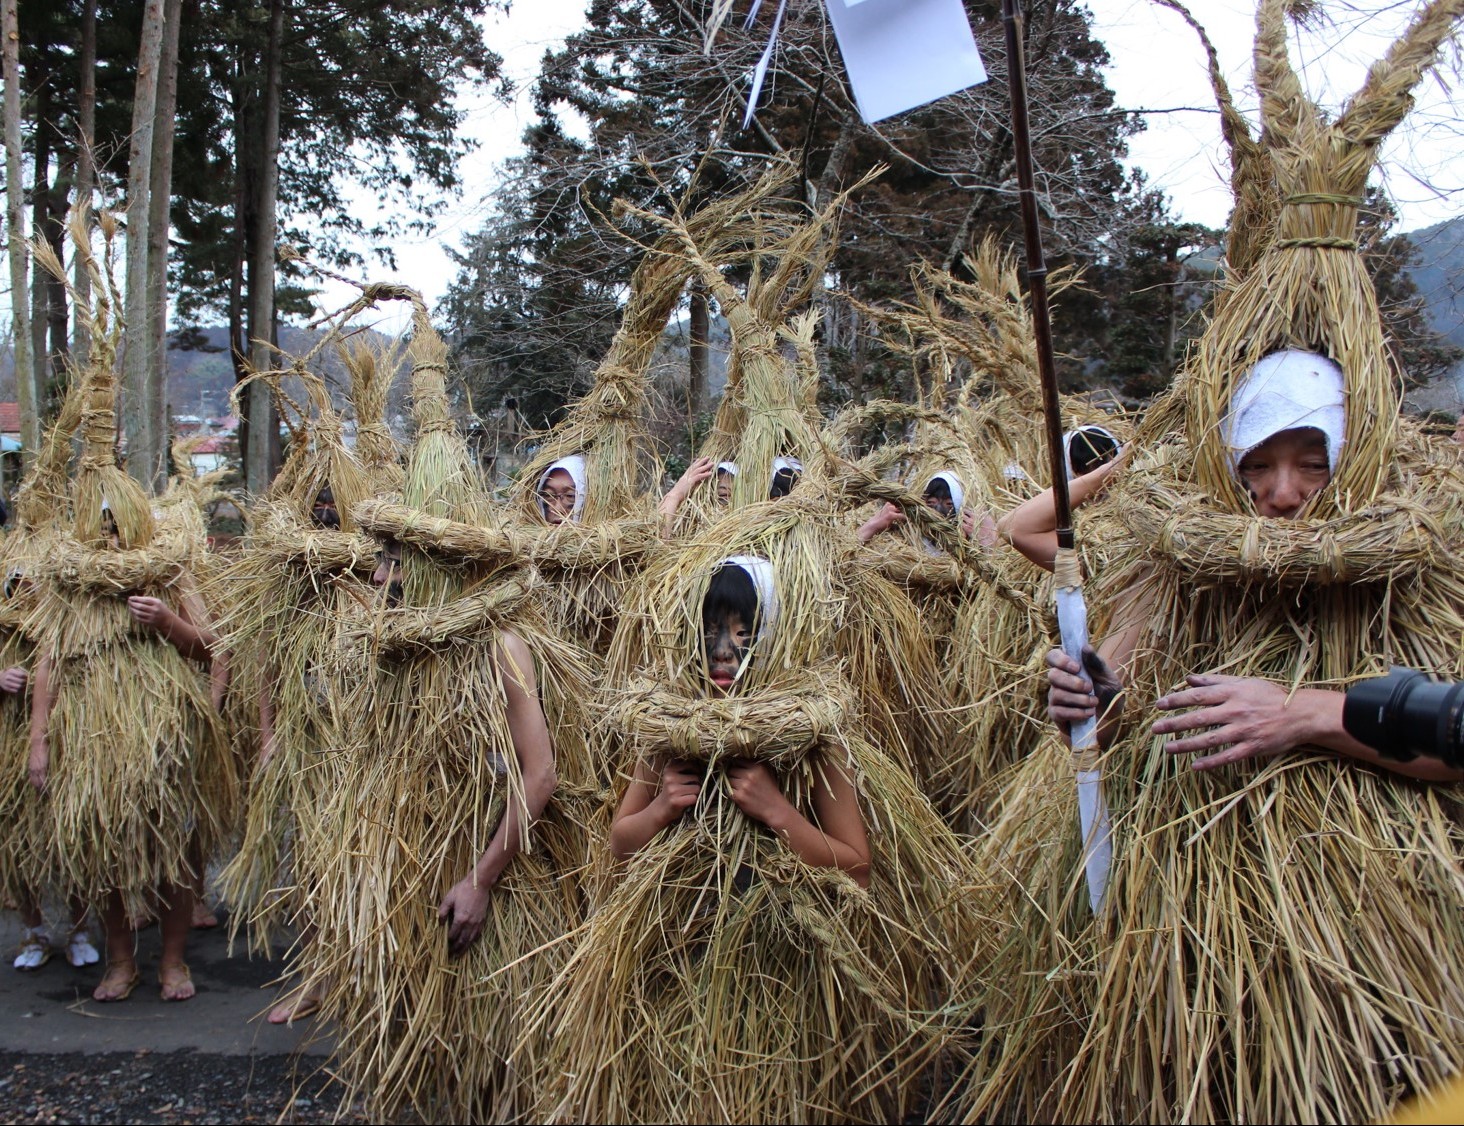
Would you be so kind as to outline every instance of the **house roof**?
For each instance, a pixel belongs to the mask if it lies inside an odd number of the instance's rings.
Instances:
[[[0,433],[19,434],[21,429],[19,406],[17,402],[0,402]]]

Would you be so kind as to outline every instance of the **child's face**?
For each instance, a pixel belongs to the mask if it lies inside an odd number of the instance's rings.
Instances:
[[[721,618],[705,623],[704,641],[710,680],[715,690],[723,695],[732,685],[743,662],[752,639],[750,627],[737,612],[732,612]]]
[[[732,496],[733,480],[732,474],[724,470],[719,470],[716,479],[716,501],[718,505],[724,507],[729,504]]]

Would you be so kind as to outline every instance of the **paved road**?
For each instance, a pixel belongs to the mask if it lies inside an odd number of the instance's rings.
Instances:
[[[123,1003],[99,1004],[90,999],[91,990],[101,976],[100,966],[73,970],[59,950],[46,966],[32,973],[19,973],[10,967],[23,930],[13,912],[5,915],[0,931],[0,1052],[101,1054],[122,1051],[176,1052],[189,1050],[230,1057],[302,1055],[321,1058],[329,1052],[329,1043],[311,1021],[291,1027],[271,1026],[261,1018],[277,990],[271,983],[283,968],[281,960],[249,959],[241,948],[229,958],[226,928],[193,932],[188,957],[198,996],[185,1003],[165,1003],[160,999],[156,979],[160,940],[157,926],[141,932],[138,958],[143,977],[133,996]]]

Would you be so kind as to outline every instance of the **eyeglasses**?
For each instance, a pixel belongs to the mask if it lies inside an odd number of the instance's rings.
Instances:
[[[545,504],[554,505],[573,505],[577,496],[576,490],[558,491],[547,489],[538,491],[538,496]]]

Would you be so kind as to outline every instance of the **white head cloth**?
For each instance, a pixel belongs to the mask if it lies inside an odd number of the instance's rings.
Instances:
[[[1073,442],[1078,434],[1085,433],[1094,433],[1104,436],[1114,443],[1114,457],[1122,449],[1121,444],[1113,433],[1106,428],[1097,424],[1085,424],[1065,433],[1063,439],[1064,463],[1069,481],[1074,477],[1071,452]]]
[[[572,480],[575,488],[575,498],[568,519],[572,521],[578,520],[586,498],[587,486],[586,460],[584,454],[573,454],[557,460],[545,469],[538,482],[538,489],[542,491],[550,475],[557,470],[561,470],[568,474]]]
[[[733,565],[741,568],[751,579],[758,597],[759,613],[759,625],[756,639],[761,640],[775,624],[778,616],[779,605],[774,584],[773,566],[769,560],[758,556],[740,555],[723,559],[717,566]]]
[[[804,467],[800,459],[789,455],[779,455],[773,459],[771,477],[775,478],[778,473],[786,469],[798,474],[802,474]]]
[[[962,513],[964,505],[964,488],[960,479],[953,471],[943,470],[933,475],[925,486],[926,493],[936,481],[944,481],[949,488],[953,505],[954,513],[958,516]]]
[[[737,464],[732,461],[722,461],[718,463],[716,468],[718,473],[726,473],[731,476],[737,476],[739,472]]]
[[[1237,468],[1244,455],[1280,432],[1302,428],[1317,428],[1325,435],[1330,469],[1335,473],[1338,456],[1345,441],[1345,396],[1343,371],[1331,360],[1318,354],[1291,349],[1270,354],[1257,362],[1242,380],[1233,397],[1222,426],[1233,470]]]

